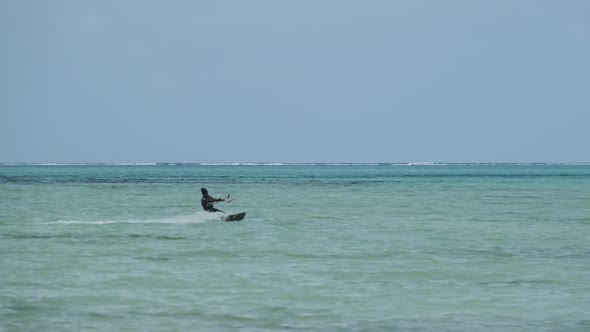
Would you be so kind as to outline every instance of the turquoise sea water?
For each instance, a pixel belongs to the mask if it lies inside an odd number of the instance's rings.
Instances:
[[[0,165],[0,331],[219,331],[232,330],[255,331],[294,330],[327,331],[590,331],[590,165],[173,165]],[[218,222],[221,216],[200,211],[200,187],[220,197],[230,193],[235,201],[217,205],[227,212],[248,211],[242,222]]]

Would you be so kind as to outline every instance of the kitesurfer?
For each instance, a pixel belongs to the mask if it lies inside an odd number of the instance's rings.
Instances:
[[[215,198],[211,197],[208,193],[208,190],[205,188],[201,188],[202,197],[201,199],[201,203],[204,210],[208,212],[220,212],[225,213],[225,212],[215,208],[214,204],[218,202],[225,201],[225,199],[219,198]]]

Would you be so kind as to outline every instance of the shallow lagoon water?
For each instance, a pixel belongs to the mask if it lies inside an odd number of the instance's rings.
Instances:
[[[386,164],[364,165],[180,165],[2,165],[0,169],[0,330],[14,331],[147,330],[228,330],[262,331],[285,330],[362,331],[589,331],[590,323],[590,165],[400,165]],[[246,219],[240,222],[220,222],[221,216],[200,211],[200,187],[204,186],[220,197],[230,193],[237,200],[217,206],[230,213],[248,211]]]

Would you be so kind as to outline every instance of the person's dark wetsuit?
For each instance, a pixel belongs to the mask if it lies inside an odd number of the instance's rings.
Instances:
[[[218,198],[214,198],[209,195],[207,189],[205,188],[201,188],[202,195],[201,202],[203,209],[208,212],[221,212],[226,213],[223,211],[219,210],[214,207],[214,203],[222,201],[224,201],[224,199]]]

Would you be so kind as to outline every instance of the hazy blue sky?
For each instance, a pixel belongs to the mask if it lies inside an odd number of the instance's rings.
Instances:
[[[0,162],[399,162],[420,161],[479,162],[590,161],[590,1],[544,0],[384,1],[301,0],[235,1],[145,1],[17,0],[0,2]]]

